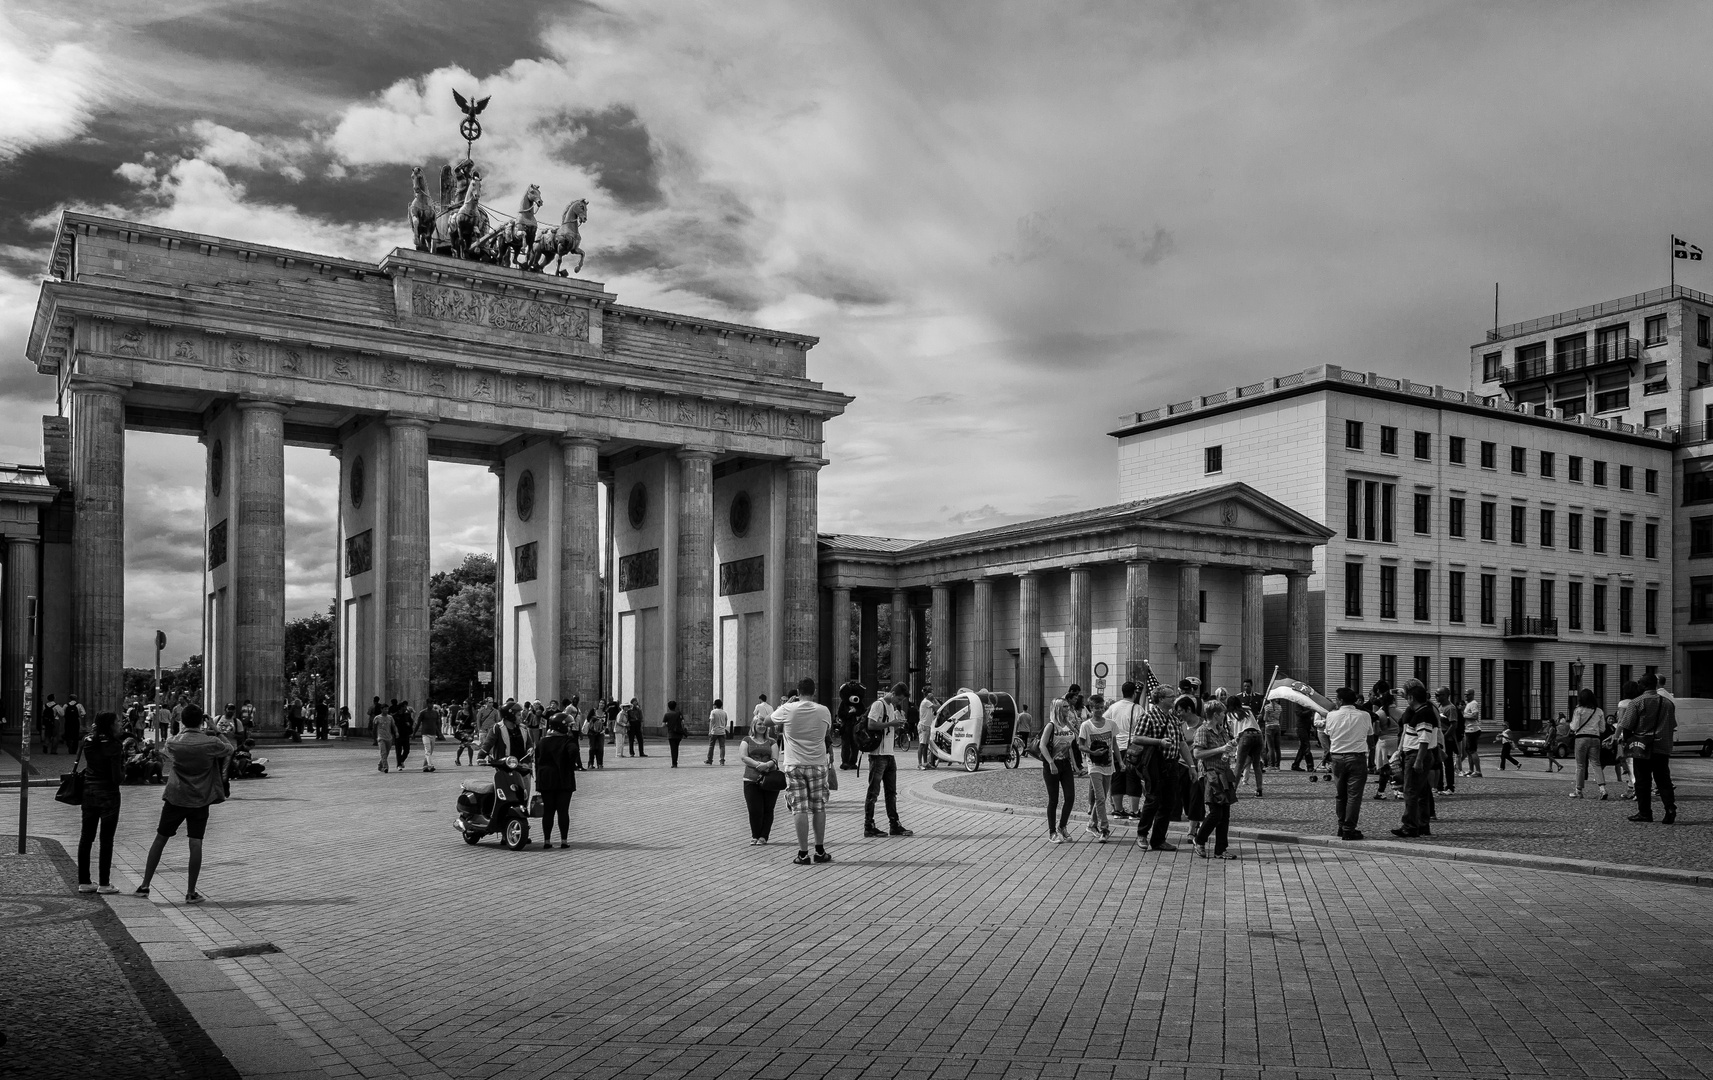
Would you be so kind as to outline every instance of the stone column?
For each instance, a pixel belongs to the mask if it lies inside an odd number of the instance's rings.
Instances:
[[[1308,576],[1306,572],[1294,571],[1286,574],[1287,586],[1286,605],[1287,673],[1291,678],[1315,684],[1319,682],[1319,678],[1312,678],[1309,670],[1310,658]]]
[[[114,384],[79,380],[72,382],[70,397],[72,444],[71,477],[74,520],[72,543],[72,690],[90,717],[100,711],[118,711],[123,697],[124,562],[124,412],[122,388]]]
[[[889,662],[892,684],[903,682],[908,686],[911,682],[909,671],[912,654],[911,644],[912,636],[911,615],[908,605],[908,595],[905,590],[895,589],[891,593]]]
[[[1176,652],[1177,662],[1177,676],[1179,680],[1199,676],[1200,648],[1200,564],[1184,563],[1179,566]]]
[[[712,453],[705,450],[681,450],[677,452],[680,475],[677,512],[676,639],[676,671],[675,686],[679,709],[689,725],[704,723],[711,707],[713,684],[713,655],[714,547]]]
[[[1040,654],[1040,577],[1035,571],[1019,572],[1018,641],[1018,707],[1028,710],[1038,719],[1042,716],[1044,705],[1042,698]]]
[[[951,588],[949,584],[938,583],[932,586],[932,598],[930,642],[931,653],[929,682],[938,697],[945,699],[957,690],[955,682],[956,648],[952,632]]]
[[[823,463],[817,459],[792,459],[786,463],[787,476],[784,593],[784,678],[792,688],[800,678],[812,677],[818,668],[819,605],[817,511],[818,471]],[[769,687],[770,695],[783,688]]]
[[[1070,571],[1069,610],[1069,624],[1067,634],[1067,675],[1070,682],[1080,686],[1085,694],[1092,693],[1092,619],[1091,570],[1086,567],[1073,567]]]
[[[850,641],[851,590],[847,588],[833,588],[831,592],[831,639],[829,645],[831,652],[830,672],[833,685],[823,688],[823,695],[828,701],[837,687],[852,678]]]
[[[928,687],[929,645],[928,609],[914,608],[911,612],[911,662],[914,672],[910,678],[912,701],[919,697],[920,691]]]
[[[1246,568],[1243,572],[1242,589],[1240,680],[1249,679],[1264,692],[1266,673],[1263,669],[1264,626],[1263,573],[1260,569]]]
[[[492,680],[488,690],[498,704],[504,702],[505,664],[504,641],[509,608],[506,586],[508,581],[509,552],[506,539],[507,497],[505,469],[503,464],[490,465],[489,471],[497,477],[496,576],[493,639]]]
[[[1150,660],[1150,563],[1145,560],[1132,560],[1126,564],[1126,620],[1124,678],[1142,685],[1145,677],[1144,662]]]
[[[35,643],[30,634],[29,597],[37,596],[39,605],[40,555],[38,538],[31,536],[6,536],[4,589],[0,604],[3,609],[4,654],[0,661],[0,679],[4,684],[3,708],[6,716],[16,724],[32,722],[33,718],[25,715],[23,689],[25,663],[35,654]],[[38,712],[41,695],[38,687],[33,704]]]
[[[386,421],[389,433],[387,500],[387,577],[385,585],[386,636],[385,645],[386,697],[401,699],[420,710],[429,693],[429,630],[428,607],[429,547],[428,422],[419,418],[389,416]]]
[[[567,704],[574,694],[585,706],[595,700],[600,690],[602,628],[600,592],[598,442],[584,437],[567,437],[560,440],[563,465],[560,567],[559,698]]]
[[[872,692],[877,688],[879,680],[878,672],[879,668],[878,626],[879,600],[871,594],[865,594],[860,601],[859,676],[861,682]]]
[[[973,676],[974,690],[991,690],[993,685],[993,656],[992,609],[993,583],[991,578],[982,577],[974,580],[972,643],[974,665]]]
[[[237,530],[229,539],[233,568],[233,643],[235,698],[253,704],[258,727],[267,732],[283,727],[285,631],[284,404],[266,401],[239,401],[236,440],[239,456],[232,471],[233,507]]]

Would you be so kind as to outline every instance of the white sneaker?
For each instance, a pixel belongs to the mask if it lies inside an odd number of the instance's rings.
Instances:
[[[1054,831],[1049,833],[1049,842],[1056,844],[1064,843],[1064,839],[1058,832]]]
[[[1581,797],[1579,792],[1573,790],[1569,793],[1569,797],[1573,799],[1579,798]]]

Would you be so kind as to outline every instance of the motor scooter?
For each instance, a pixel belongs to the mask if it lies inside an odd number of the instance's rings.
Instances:
[[[490,761],[495,770],[493,781],[464,780],[457,801],[457,818],[453,824],[468,845],[476,845],[484,836],[499,833],[503,847],[514,851],[524,848],[530,842],[527,779],[532,770],[514,755]]]

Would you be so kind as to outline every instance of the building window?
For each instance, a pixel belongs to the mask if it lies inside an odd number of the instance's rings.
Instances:
[[[1383,654],[1379,656],[1380,678],[1393,686],[1397,686],[1396,655]]]
[[[1526,474],[1526,448],[1514,446],[1510,448],[1510,471],[1515,474]]]
[[[1502,361],[1503,352],[1494,352],[1483,355],[1483,380],[1488,382],[1500,380],[1503,374]]]
[[[1496,620],[1496,575],[1483,573],[1480,577],[1479,589],[1480,620],[1483,625],[1493,625]]]
[[[1618,676],[1621,692],[1633,681],[1633,665],[1627,664],[1620,664],[1618,667]]]
[[[1593,667],[1593,689],[1598,707],[1604,708],[1606,701],[1607,665],[1603,663],[1595,663]]]
[[[1510,510],[1510,542],[1514,544],[1524,544],[1526,540],[1526,507],[1521,505],[1511,505]]]
[[[1395,509],[1394,505],[1395,485],[1391,484],[1380,484],[1381,498],[1381,513],[1380,518],[1382,542],[1390,543],[1394,541],[1394,529]]]
[[[1689,505],[1713,501],[1713,471],[1699,472],[1690,472],[1686,461],[1685,466],[1683,490],[1683,505]]]
[[[1527,577],[1512,576],[1510,580],[1510,616],[1513,630],[1520,629],[1526,617],[1526,593]]]
[[[1658,589],[1648,588],[1644,594],[1644,630],[1647,635],[1658,635]]]
[[[1633,466],[1622,463],[1619,467],[1619,486],[1621,490],[1633,490]]]
[[[1433,686],[1431,674],[1431,657],[1418,655],[1413,657],[1413,677],[1429,687]]]
[[[1496,469],[1496,443],[1484,441],[1480,445],[1480,467],[1487,469]]]
[[[1627,409],[1630,403],[1629,375],[1625,372],[1617,372],[1612,374],[1598,376],[1596,380],[1595,411],[1602,412]]]
[[[1555,370],[1563,371],[1581,368],[1586,365],[1587,341],[1587,333],[1581,333],[1555,339],[1554,346]]]
[[[1706,315],[1697,315],[1697,344],[1702,347],[1713,345],[1713,321]]]
[[[1567,518],[1567,547],[1571,550],[1582,550],[1582,515],[1578,513],[1568,513]]]
[[[1496,503],[1489,501],[1483,501],[1480,505],[1480,539],[1486,541],[1496,540]]]
[[[1633,521],[1625,519],[1619,521],[1618,530],[1619,555],[1627,557],[1633,556]]]
[[[1555,582],[1549,579],[1542,579],[1539,585],[1539,615],[1542,620],[1552,620],[1556,618],[1556,593]]]
[[[1605,554],[1607,549],[1606,538],[1606,531],[1607,520],[1604,516],[1596,515],[1593,517],[1592,540],[1592,551],[1597,554]]]
[[[1198,621],[1201,623],[1207,623],[1207,592],[1203,590],[1198,593]]]
[[[1431,456],[1431,433],[1417,430],[1414,434],[1414,457],[1419,460],[1429,460]]]
[[[1460,436],[1450,436],[1448,440],[1448,456],[1450,463],[1460,465],[1465,464],[1465,438]]]
[[[1659,528],[1658,523],[1645,523],[1644,530],[1644,556],[1649,559],[1658,559],[1658,544]]]
[[[1644,492],[1650,494],[1657,494],[1659,474],[1657,469],[1646,469],[1644,472]]]
[[[1424,568],[1415,568],[1413,572],[1413,616],[1416,621],[1427,621],[1431,618],[1430,607],[1431,570]]]
[[[1448,685],[1452,693],[1452,701],[1461,707],[1465,687],[1464,660],[1460,657],[1452,657],[1447,659],[1448,669]]]
[[[1633,588],[1629,586],[1620,586],[1618,600],[1619,632],[1625,634],[1633,633],[1632,608]]]
[[[1394,541],[1395,485],[1363,480],[1347,479],[1347,536],[1352,539],[1377,540],[1390,543]]]
[[[1222,473],[1222,446],[1212,446],[1206,448],[1204,452],[1204,472],[1208,474]]]
[[[1362,481],[1350,477],[1347,481],[1347,537],[1351,539],[1360,539],[1361,533]]]
[[[1483,719],[1493,719],[1493,703],[1496,697],[1496,661],[1492,659],[1480,659],[1480,685],[1479,696],[1481,703],[1481,714]]]
[[[1397,455],[1397,441],[1398,431],[1397,427],[1382,426],[1380,430],[1381,435],[1380,450],[1381,454]]]
[[[1465,499],[1458,497],[1451,497],[1448,503],[1448,534],[1453,537],[1462,538],[1465,534]]]
[[[1347,617],[1361,617],[1363,613],[1363,564],[1359,562],[1350,562],[1346,564],[1345,585],[1345,611]]]
[[[1666,340],[1666,315],[1650,316],[1644,321],[1644,346],[1650,346],[1664,344]]]
[[[1704,623],[1713,622],[1713,577],[1698,577],[1690,580],[1689,623]]]
[[[1345,444],[1347,449],[1361,450],[1363,446],[1363,422],[1347,420],[1345,426]]]
[[[1595,460],[1592,464],[1592,481],[1595,486],[1606,486],[1607,482],[1607,463],[1600,460]]]
[[[1704,386],[1713,380],[1713,365],[1706,361],[1699,361],[1696,366],[1697,374],[1697,386]]]
[[[1419,534],[1428,534],[1430,530],[1430,516],[1431,496],[1425,493],[1414,493],[1414,511],[1413,515],[1414,533]]]
[[[1397,591],[1397,566],[1382,565],[1380,569],[1380,618],[1385,619],[1395,619],[1397,615],[1396,607]]]
[[[1540,686],[1538,704],[1540,721],[1550,724],[1553,720],[1553,711],[1556,707],[1554,683],[1554,662],[1542,660],[1539,664],[1539,674]]]
[[[1465,571],[1449,571],[1448,576],[1448,621],[1462,624],[1465,620],[1464,603]]]
[[[1547,344],[1544,341],[1516,347],[1514,359],[1515,361],[1514,374],[1516,378],[1531,378],[1544,373]]]
[[[1592,588],[1591,600],[1592,612],[1592,630],[1597,633],[1604,633],[1607,629],[1606,605],[1607,595],[1607,586],[1600,583],[1595,583]]]
[[[1539,516],[1540,530],[1540,546],[1549,548],[1554,546],[1555,540],[1554,534],[1555,516],[1555,511],[1548,509],[1542,509]]]
[[[1361,653],[1345,653],[1344,658],[1344,685],[1358,691],[1359,695],[1362,691],[1362,679],[1363,657]]]
[[[1552,478],[1555,473],[1555,456],[1552,452],[1541,451],[1539,457],[1539,463],[1540,475],[1544,478]]]
[[[1581,606],[1582,594],[1582,583],[1573,580],[1567,584],[1567,613],[1569,630],[1582,630]]]
[[[1713,517],[1691,518],[1690,525],[1690,549],[1689,554],[1691,558],[1713,556]]]
[[[1581,483],[1582,479],[1582,457],[1573,455],[1568,457],[1567,479],[1571,482]]]

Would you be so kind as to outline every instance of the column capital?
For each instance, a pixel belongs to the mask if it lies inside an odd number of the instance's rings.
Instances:
[[[1013,576],[1020,580],[1035,578],[1039,576],[1040,571],[1033,569],[1027,569],[1014,572]]]
[[[67,387],[71,390],[84,393],[98,393],[105,392],[117,394],[133,386],[133,380],[126,376],[75,372],[67,378]]]
[[[433,420],[429,418],[404,414],[388,413],[385,418],[385,425],[390,428],[415,427],[426,429],[431,426]]]
[[[558,444],[562,447],[587,447],[598,448],[601,444],[601,439],[592,435],[576,433],[564,433],[557,438]]]
[[[276,411],[283,415],[289,406],[285,403],[268,399],[256,398],[240,398],[235,404],[236,408],[241,411],[261,410]]]
[[[8,547],[21,546],[37,546],[41,541],[38,535],[6,533],[0,536]]]
[[[1157,560],[1147,557],[1132,557],[1125,560],[1126,566],[1152,566]]]
[[[693,460],[712,460],[717,455],[717,451],[713,449],[695,446],[682,446],[673,451],[674,456],[680,461]]]
[[[818,470],[829,463],[828,459],[817,458],[793,457],[785,460],[783,464],[787,470],[797,471]]]

